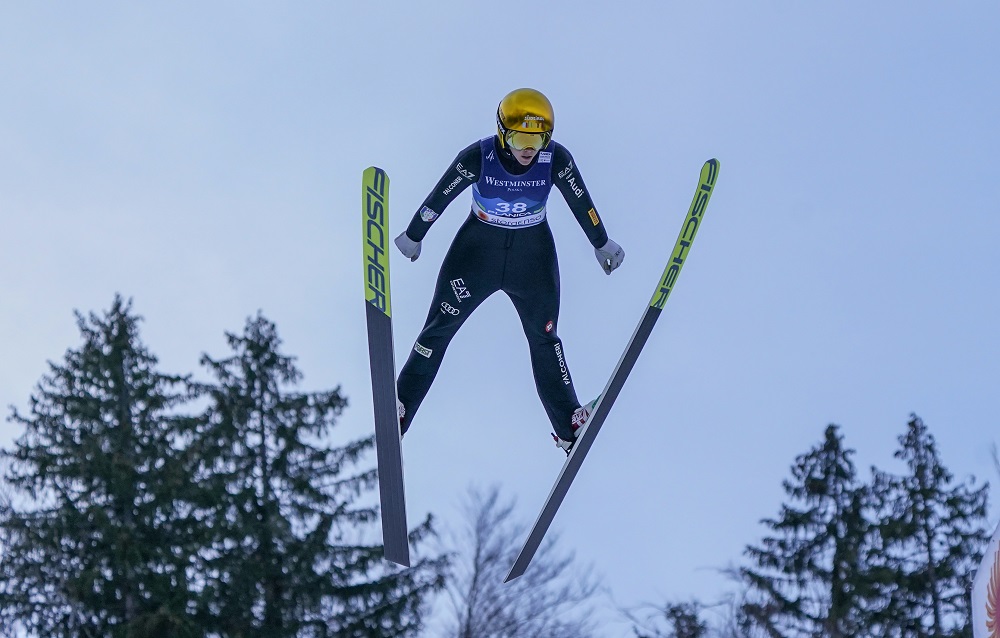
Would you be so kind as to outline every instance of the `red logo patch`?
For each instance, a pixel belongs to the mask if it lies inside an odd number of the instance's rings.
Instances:
[[[545,333],[549,333],[553,330],[554,326],[554,325],[553,321],[549,321],[545,326]]]

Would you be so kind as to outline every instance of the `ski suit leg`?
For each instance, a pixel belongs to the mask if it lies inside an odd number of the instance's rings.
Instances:
[[[452,243],[440,269],[434,293],[425,323],[397,379],[397,395],[405,410],[401,431],[406,432],[417,410],[428,392],[439,369],[448,345],[468,316],[488,297],[499,289],[505,254],[502,241],[502,230],[490,227],[471,216],[460,229]]]
[[[543,223],[529,228],[513,231],[502,288],[512,301],[519,315],[529,346],[531,361],[537,392],[556,434],[567,440],[572,440],[571,416],[580,405],[569,370],[562,343],[557,334],[560,295],[558,265],[554,243],[548,223]]]

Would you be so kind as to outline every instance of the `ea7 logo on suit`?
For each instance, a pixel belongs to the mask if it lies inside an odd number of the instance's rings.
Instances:
[[[454,294],[459,303],[464,299],[470,298],[471,294],[465,286],[463,279],[460,278],[449,281]]]

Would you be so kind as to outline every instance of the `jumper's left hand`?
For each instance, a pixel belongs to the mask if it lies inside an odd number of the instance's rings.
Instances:
[[[394,241],[397,247],[403,255],[411,261],[415,261],[419,257],[421,250],[421,242],[411,240],[404,231]]]
[[[615,242],[609,238],[607,242],[600,248],[595,248],[595,254],[602,268],[608,275],[622,264],[625,254],[624,250]]]

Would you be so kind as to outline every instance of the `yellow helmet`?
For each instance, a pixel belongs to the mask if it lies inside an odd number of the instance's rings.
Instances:
[[[541,150],[548,145],[554,126],[554,113],[550,102],[541,92],[528,88],[520,88],[509,93],[500,101],[497,112],[498,136],[502,147],[510,146],[519,150],[530,147]]]

